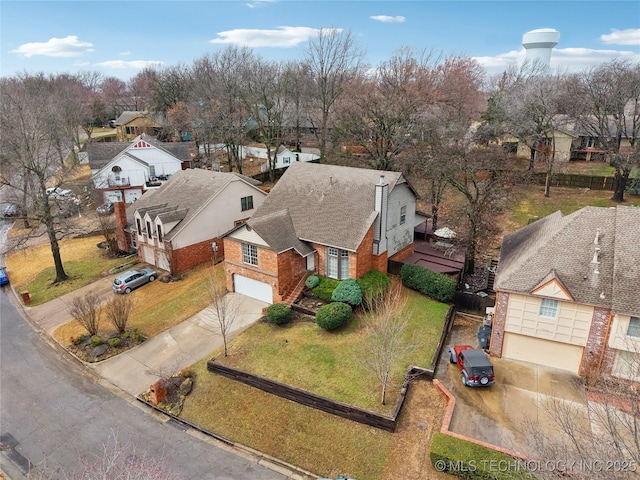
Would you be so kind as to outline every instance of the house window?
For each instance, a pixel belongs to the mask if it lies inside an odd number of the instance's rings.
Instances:
[[[149,168],[149,174],[151,178],[155,178],[156,176],[156,172],[155,167],[154,165],[150,165]]]
[[[617,353],[615,366],[613,371],[616,376],[620,376],[632,379],[640,379],[640,366],[638,362],[638,354],[634,351],[629,351],[619,350]]]
[[[161,242],[163,241],[162,231],[162,227],[161,225],[157,225],[157,229],[158,241]]]
[[[344,250],[341,251],[340,266],[340,278],[343,279],[348,278],[349,274],[349,262],[348,264],[349,256],[349,252]]]
[[[148,235],[151,236],[152,236],[153,230],[151,228],[151,224],[148,222],[146,222],[146,226]]]
[[[640,338],[640,317],[631,317],[629,323],[626,334],[627,336],[636,337]]]
[[[246,197],[242,197],[241,200],[241,210],[243,211],[253,209],[253,198],[252,196],[248,196]]]
[[[257,266],[258,262],[257,247],[253,245],[243,244],[242,246],[243,262],[246,263]]]
[[[549,299],[542,299],[540,307],[539,315],[543,317],[553,318],[557,318],[558,308],[558,301]]]
[[[342,250],[335,248],[327,248],[326,252],[326,273],[327,277],[340,280],[343,279],[348,278],[348,263],[349,255],[348,251]]]
[[[114,177],[117,182],[121,181],[120,180],[120,174],[122,170],[121,167],[117,166],[114,166],[112,169],[113,174],[114,172]]]
[[[139,218],[136,218],[137,233],[140,235],[143,233],[140,220]]]
[[[283,157],[283,163],[284,165],[288,165],[292,162],[291,161],[290,157]]]
[[[400,225],[401,225],[405,224],[406,220],[406,206],[402,206],[400,212]]]

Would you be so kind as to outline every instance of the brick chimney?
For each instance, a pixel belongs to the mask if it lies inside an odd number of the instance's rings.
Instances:
[[[122,201],[114,203],[114,207],[116,223],[116,234],[117,244],[120,251],[128,252],[131,246],[130,235],[124,230],[127,224],[126,213],[126,206],[125,202]]]

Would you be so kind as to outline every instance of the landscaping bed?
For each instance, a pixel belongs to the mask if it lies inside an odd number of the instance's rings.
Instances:
[[[137,329],[120,334],[116,333],[111,334],[106,340],[98,336],[92,337],[88,334],[76,336],[72,338],[68,350],[83,361],[90,363],[101,361],[121,353],[142,343],[145,339]]]

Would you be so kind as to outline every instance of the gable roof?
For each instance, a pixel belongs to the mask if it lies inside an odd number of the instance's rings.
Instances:
[[[229,183],[240,180],[255,187],[261,182],[236,173],[215,172],[201,169],[189,169],[176,172],[169,180],[156,190],[151,190],[143,195],[127,208],[127,224],[133,224],[136,210],[142,216],[149,214],[153,220],[159,217],[162,222],[170,223],[179,221],[183,224],[188,223],[200,210],[207,203],[220,193]],[[173,227],[170,232],[165,232],[165,240],[171,240],[180,230]]]
[[[296,252],[302,256],[306,256],[314,252],[314,249],[306,243],[299,240],[296,234],[292,219],[287,209],[283,209],[256,219],[248,219],[247,226],[255,231],[275,252],[280,253],[293,248]]]
[[[382,175],[389,186],[389,193],[400,183],[407,183],[401,173],[303,162],[293,162],[249,221],[249,225],[261,218],[286,209],[292,221],[298,239],[309,242],[332,246],[355,252],[377,216],[374,206],[375,186]]]
[[[619,206],[614,208],[587,207],[565,216],[558,211],[519,230],[504,237],[501,250],[494,288],[498,290],[527,294],[531,294],[554,278],[577,303],[607,307],[618,313],[634,315],[640,314],[640,297],[639,291],[640,265],[640,207]]]
[[[93,170],[101,169],[129,147],[132,147],[141,140],[146,142],[154,147],[171,155],[183,162],[192,160],[196,152],[195,142],[161,142],[154,138],[148,135],[143,133],[131,141],[125,142],[91,142],[86,146],[90,168]]]

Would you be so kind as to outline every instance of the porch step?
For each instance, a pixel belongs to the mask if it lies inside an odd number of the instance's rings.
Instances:
[[[308,271],[301,279],[293,290],[284,298],[282,303],[290,306],[299,300],[303,292],[306,287],[305,283],[307,278],[313,273]]]

